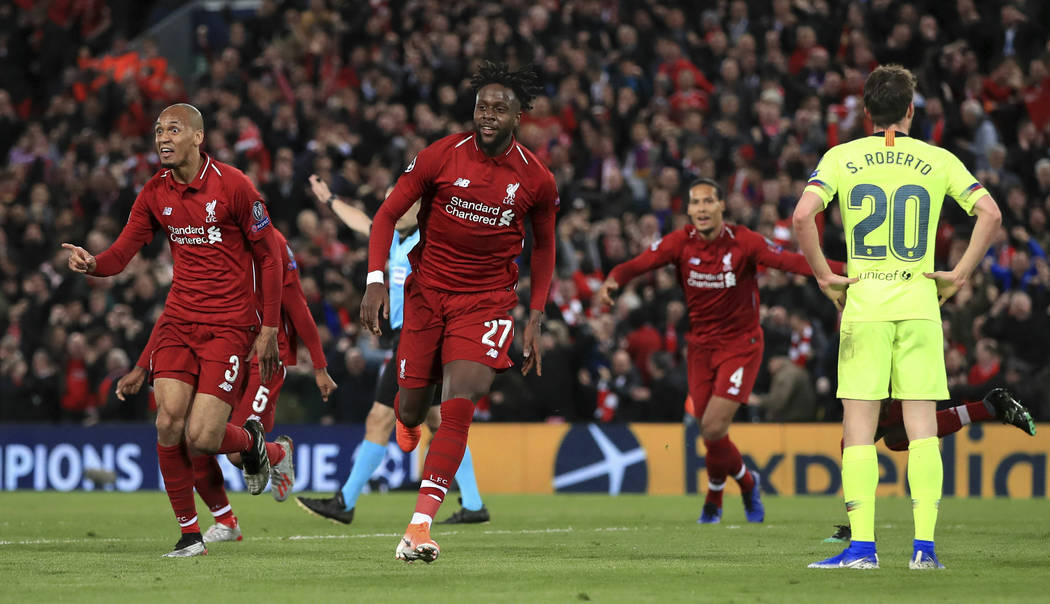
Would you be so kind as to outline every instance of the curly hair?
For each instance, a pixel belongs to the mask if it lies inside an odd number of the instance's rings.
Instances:
[[[471,79],[471,83],[475,96],[482,87],[491,84],[497,84],[505,86],[513,90],[524,112],[532,108],[532,100],[543,91],[540,81],[539,74],[535,66],[531,64],[526,65],[516,71],[511,72],[507,63],[497,63],[490,61],[485,61]]]

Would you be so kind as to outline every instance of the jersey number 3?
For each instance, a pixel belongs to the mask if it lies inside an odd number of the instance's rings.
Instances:
[[[877,241],[868,242],[867,236],[889,219],[889,248],[895,257],[903,261],[914,262],[923,259],[927,250],[931,200],[929,192],[919,185],[904,185],[897,189],[890,200],[882,187],[871,184],[858,184],[851,190],[847,202],[849,210],[863,210],[870,199],[871,209],[869,215],[855,225],[852,231],[852,258],[874,260],[885,259],[887,255],[887,245],[877,245]]]

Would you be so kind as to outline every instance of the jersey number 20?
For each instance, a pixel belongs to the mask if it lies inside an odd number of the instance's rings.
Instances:
[[[864,210],[866,201],[871,200],[871,213],[852,229],[853,258],[874,260],[886,259],[888,246],[866,241],[867,236],[889,219],[889,247],[895,257],[904,261],[913,262],[921,260],[927,251],[928,231],[931,201],[929,191],[918,185],[904,185],[894,191],[891,200],[880,186],[872,184],[858,184],[850,192],[847,203],[850,210]],[[914,245],[908,245],[908,240],[914,241]]]

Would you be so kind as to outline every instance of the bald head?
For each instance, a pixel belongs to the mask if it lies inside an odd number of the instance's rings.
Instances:
[[[156,150],[162,167],[175,170],[175,180],[182,183],[190,182],[197,173],[201,163],[200,146],[204,140],[203,120],[200,112],[192,105],[180,103],[169,106],[163,110],[157,119],[154,130]]]
[[[193,130],[203,130],[204,127],[202,113],[195,107],[187,103],[178,103],[165,108],[161,113],[158,122],[164,121],[166,116],[169,120],[173,118],[177,119]]]

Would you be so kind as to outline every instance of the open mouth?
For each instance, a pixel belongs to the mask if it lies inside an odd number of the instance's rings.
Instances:
[[[173,147],[165,146],[159,147],[159,155],[162,160],[167,160],[173,158],[174,154],[174,150]]]
[[[490,126],[482,126],[480,129],[481,134],[485,136],[490,136],[494,135],[497,131],[496,127]]]

